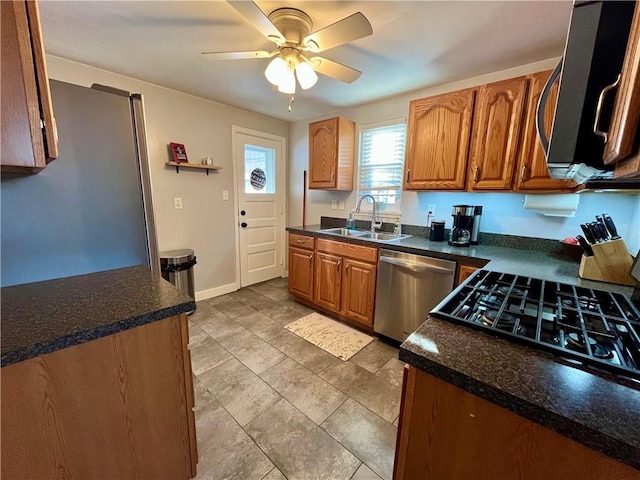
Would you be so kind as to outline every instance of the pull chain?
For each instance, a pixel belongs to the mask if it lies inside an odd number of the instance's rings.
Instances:
[[[293,94],[292,93],[289,97],[289,101],[288,110],[290,113],[292,110],[292,106],[294,102],[295,99]]]

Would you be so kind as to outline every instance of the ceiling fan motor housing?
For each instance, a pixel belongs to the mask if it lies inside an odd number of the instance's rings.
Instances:
[[[300,10],[292,8],[281,8],[275,10],[269,14],[268,18],[284,36],[289,46],[301,47],[302,41],[311,31],[313,27],[312,19],[304,12]]]

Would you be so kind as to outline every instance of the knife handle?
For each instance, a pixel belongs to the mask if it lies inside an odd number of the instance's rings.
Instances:
[[[578,241],[583,250],[585,256],[592,256],[594,255],[592,247],[587,242],[585,238],[580,235],[579,235],[575,237]]]
[[[602,217],[605,225],[607,229],[610,234],[612,239],[617,239],[621,237],[617,234],[617,230],[614,223],[612,219],[609,215],[603,213]]]
[[[587,224],[581,224],[580,226],[588,242],[591,244],[595,243],[595,240],[592,235],[590,229],[589,229]]]

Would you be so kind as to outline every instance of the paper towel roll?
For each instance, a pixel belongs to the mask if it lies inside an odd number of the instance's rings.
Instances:
[[[533,210],[545,216],[568,217],[574,217],[579,203],[580,194],[538,194],[534,195],[526,194],[524,201],[524,208],[528,210]]]

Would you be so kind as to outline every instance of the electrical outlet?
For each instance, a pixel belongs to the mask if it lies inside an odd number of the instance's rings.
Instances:
[[[222,199],[225,200],[229,200],[229,191],[227,190],[223,190],[222,193]]]
[[[177,209],[182,209],[183,207],[182,198],[180,197],[174,197],[174,208]]]
[[[335,210],[337,209],[337,202],[336,200],[332,200],[332,209]]]
[[[339,204],[339,208],[340,210],[344,210],[345,208],[345,203],[344,201],[340,201]]]

